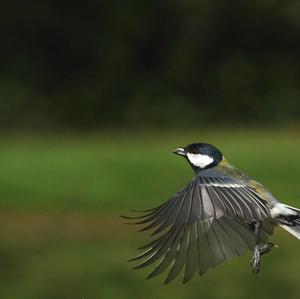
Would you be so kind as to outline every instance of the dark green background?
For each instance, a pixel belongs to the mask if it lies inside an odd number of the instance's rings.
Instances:
[[[4,128],[90,128],[127,126],[176,127],[214,124],[279,124],[298,121],[300,113],[300,55],[300,6],[297,0],[280,1],[276,0],[237,0],[168,1],[110,0],[74,2],[52,0],[23,2],[12,0],[3,5],[0,14],[0,32],[1,36],[0,59],[0,110],[3,114],[0,121]]]
[[[150,270],[133,271],[127,261],[137,253],[136,248],[148,241],[148,234],[135,233],[134,227],[124,225],[119,215],[128,214],[130,209],[147,209],[161,204],[185,185],[193,177],[193,172],[184,160],[172,154],[172,148],[198,141],[213,143],[221,149],[229,161],[267,186],[282,202],[300,207],[300,137],[299,126],[300,104],[300,6],[298,1],[205,1],[162,1],[112,0],[78,2],[56,1],[12,1],[3,4],[0,14],[0,298],[60,299],[171,298],[197,299],[260,298],[264,299],[299,298],[300,288],[300,242],[279,228],[271,240],[280,246],[262,259],[262,277],[255,277],[250,270],[251,254],[224,264],[183,286],[179,279],[167,286],[162,285],[163,277],[148,281],[143,279]]]

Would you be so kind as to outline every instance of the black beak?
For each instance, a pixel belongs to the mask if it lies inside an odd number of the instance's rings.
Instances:
[[[180,147],[176,148],[173,150],[173,153],[178,154],[176,155],[186,156],[186,152],[185,152],[184,148],[178,148]]]

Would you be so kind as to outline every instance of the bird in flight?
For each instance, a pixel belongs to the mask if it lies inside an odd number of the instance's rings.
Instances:
[[[169,270],[164,283],[170,283],[183,269],[184,273],[183,283],[189,281],[197,271],[201,276],[209,269],[215,267],[221,263],[236,256],[242,256],[250,249],[253,253],[251,266],[254,273],[260,273],[260,256],[270,251],[275,245],[267,241],[273,233],[274,229],[278,224],[300,240],[300,210],[279,202],[264,186],[246,175],[226,161],[221,151],[214,146],[206,143],[194,143],[183,147],[175,148],[174,153],[184,157],[194,170],[195,175],[191,182],[167,201],[158,207],[145,211],[141,216],[131,217],[122,217],[136,221],[130,224],[138,224],[145,225],[140,231],[150,230],[156,238],[140,248],[143,252],[129,261],[140,261],[133,269],[142,268],[155,263],[155,269],[146,278],[151,278]]]

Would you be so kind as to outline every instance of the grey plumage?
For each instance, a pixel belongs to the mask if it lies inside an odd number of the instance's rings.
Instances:
[[[240,182],[227,177],[213,177],[200,175],[196,176],[191,183],[165,204],[144,215],[142,220],[136,223],[143,224],[149,224],[141,230],[155,229],[154,234],[165,232],[155,242],[151,242],[144,252],[133,260],[138,260],[146,258],[141,264],[137,265],[135,269],[147,266],[162,258],[159,264],[148,277],[153,277],[163,272],[172,262],[173,264],[166,281],[169,282],[177,276],[184,265],[185,267],[184,282],[188,281],[197,271],[201,274],[205,273],[209,268],[217,266],[218,264],[235,256],[241,256],[249,249],[253,249],[255,241],[254,234],[250,231],[249,226],[254,221],[265,221],[269,215],[269,210],[264,204],[262,198],[253,190]]]

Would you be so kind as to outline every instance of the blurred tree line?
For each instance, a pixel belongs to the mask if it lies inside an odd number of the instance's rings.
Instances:
[[[96,0],[72,2],[60,0],[24,1],[12,0],[4,4],[0,12],[1,32],[0,62],[0,124],[1,128],[43,127],[52,126],[59,127],[88,128],[106,126],[158,126],[162,127],[199,124],[270,123],[297,122],[300,116],[300,2],[296,0],[226,0],[187,0],[183,1],[169,0],[156,1],[124,0]]]

